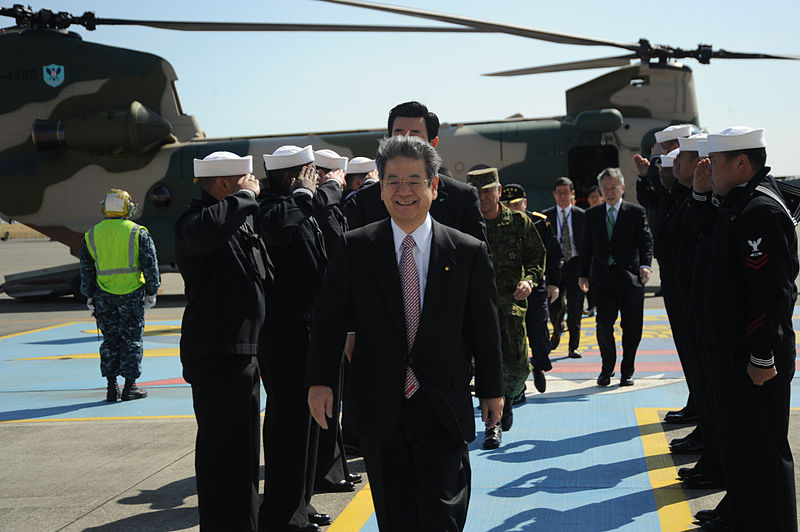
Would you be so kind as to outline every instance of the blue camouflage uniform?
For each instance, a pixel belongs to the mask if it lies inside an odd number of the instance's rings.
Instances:
[[[143,350],[142,341],[144,326],[144,295],[156,295],[160,284],[160,279],[155,247],[147,229],[140,225],[138,230],[139,248],[139,260],[144,278],[144,284],[130,293],[124,294],[112,294],[101,289],[98,284],[95,263],[84,238],[80,252],[81,293],[88,298],[93,298],[95,306],[94,316],[103,335],[103,341],[99,348],[101,363],[101,373],[103,377],[115,378],[119,375],[126,379],[137,380],[141,374],[141,366]],[[106,218],[103,220],[112,220],[116,218]]]

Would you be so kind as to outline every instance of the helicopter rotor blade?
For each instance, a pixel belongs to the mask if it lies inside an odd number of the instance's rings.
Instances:
[[[595,59],[591,60],[569,62],[563,63],[518,69],[482,74],[484,76],[492,76],[503,77],[567,71],[625,66],[629,66],[630,60],[638,58],[637,54],[627,54],[627,55]]]
[[[406,26],[358,25],[346,24],[308,24],[274,23],[196,22],[137,20],[99,18],[94,21],[95,25],[142,26],[163,29],[185,31],[201,31],[240,32],[247,31],[258,32],[262,31],[283,32],[403,32],[426,33],[487,33],[492,31],[482,29],[458,27]]]
[[[456,16],[417,9],[351,0],[320,0],[320,1],[393,13],[460,25],[491,32],[502,33],[556,43],[595,46],[607,46],[621,48],[632,51],[640,50],[640,43],[622,43],[544,31],[526,27],[496,23],[474,18]]]
[[[722,59],[769,59],[792,60],[800,60],[800,55],[774,54],[755,53],[743,52],[733,52],[722,49],[712,52],[711,57]]]

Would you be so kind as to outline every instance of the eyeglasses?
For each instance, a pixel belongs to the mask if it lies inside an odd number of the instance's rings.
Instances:
[[[406,179],[398,179],[390,178],[382,181],[383,186],[389,189],[396,190],[400,188],[403,184],[407,185],[410,189],[415,190],[420,188],[426,185],[430,181],[427,179],[414,178]]]
[[[609,192],[614,190],[621,189],[621,185],[615,185],[611,186],[604,186],[599,188],[604,192]]]

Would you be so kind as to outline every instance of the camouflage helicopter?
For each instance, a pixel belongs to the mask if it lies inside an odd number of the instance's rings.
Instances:
[[[463,178],[474,165],[483,164],[499,167],[502,181],[522,183],[534,209],[551,203],[551,187],[557,176],[568,175],[575,181],[579,203],[601,168],[618,165],[630,176],[632,154],[649,150],[654,141],[653,133],[672,123],[699,123],[692,71],[675,60],[692,58],[707,64],[712,58],[793,59],[797,57],[731,52],[702,45],[690,50],[650,44],[645,38],[636,43],[605,41],[413,9],[342,0],[326,0],[335,3],[429,19],[454,25],[445,27],[190,22],[102,19],[89,12],[79,16],[46,10],[34,11],[19,5],[0,9],[0,15],[14,18],[16,25],[0,33],[0,81],[0,217],[18,220],[64,244],[76,255],[84,232],[98,219],[98,201],[111,186],[128,190],[142,208],[137,221],[147,226],[155,239],[162,271],[174,271],[171,225],[198,190],[192,182],[192,159],[221,149],[257,157],[285,144],[314,145],[315,149],[330,148],[345,156],[373,155],[377,139],[386,134],[384,129],[226,139],[207,138],[194,117],[183,113],[175,86],[177,77],[169,61],[151,54],[88,42],[68,29],[76,24],[90,31],[101,25],[134,25],[186,31],[330,31],[502,33],[563,44],[616,47],[626,51],[620,56],[491,73],[494,77],[613,67],[619,68],[566,91],[566,116],[537,119],[514,117],[499,121],[444,124],[440,131],[442,157],[456,178]],[[72,266],[6,277],[5,291],[16,298],[77,293],[77,269]]]

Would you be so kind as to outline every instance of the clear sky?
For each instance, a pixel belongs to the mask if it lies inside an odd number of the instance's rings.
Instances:
[[[75,28],[86,40],[150,52],[170,60],[179,78],[177,85],[184,111],[195,116],[209,137],[242,136],[384,127],[388,110],[398,102],[415,99],[426,103],[445,123],[500,119],[518,113],[531,118],[565,114],[565,90],[608,71],[604,69],[508,78],[486,78],[481,73],[538,65],[619,55],[625,51],[613,48],[551,44],[508,35],[297,33],[196,33],[133,27],[104,27],[93,32]],[[693,49],[699,42],[734,51],[800,55],[797,23],[800,18],[799,0],[649,2],[623,0],[608,2],[589,0],[550,2],[511,0],[490,3],[484,0],[392,0],[388,3],[612,41],[635,42],[644,37],[654,43]],[[800,61],[754,60],[715,60],[709,66],[686,60],[694,72],[701,125],[713,133],[732,124],[766,128],[769,162],[775,175],[800,175],[800,158],[794,136],[800,127]],[[438,25],[424,20],[308,0],[233,0],[229,2],[198,0],[139,0],[132,2],[54,1],[31,5],[35,9],[46,8],[78,14],[93,10],[98,17],[160,20]]]

